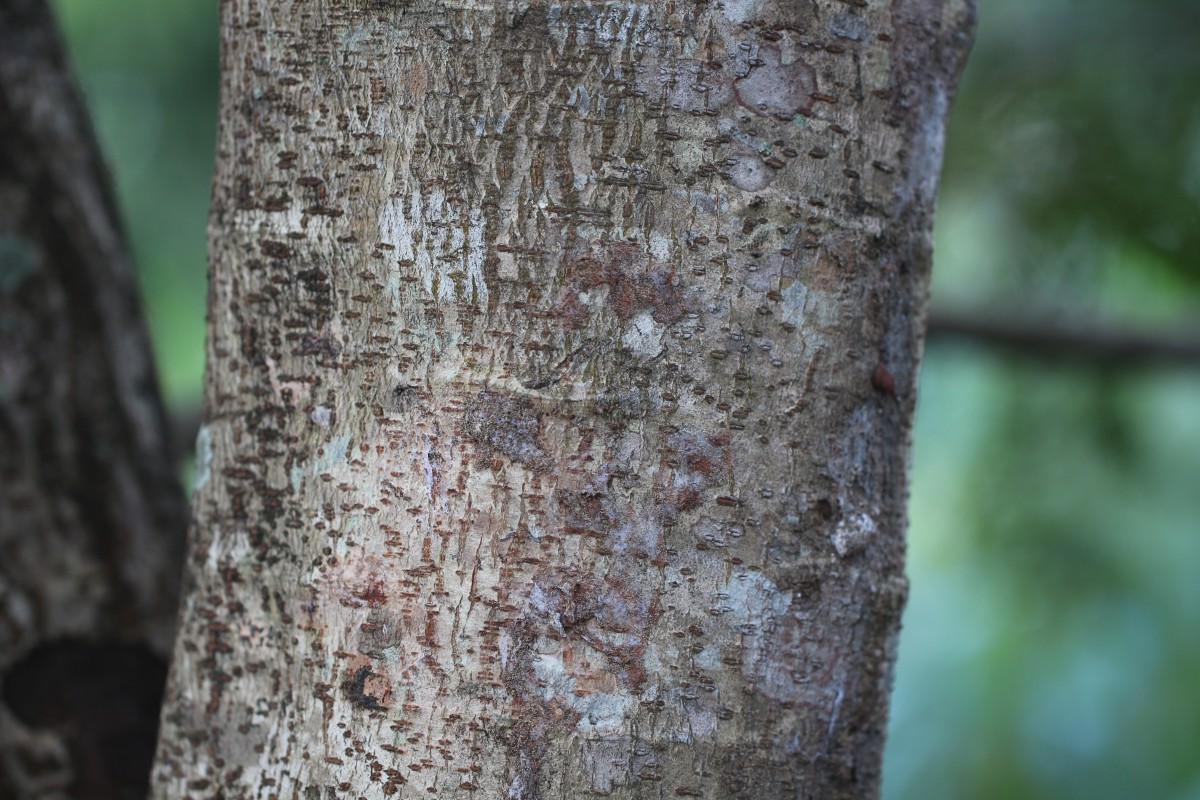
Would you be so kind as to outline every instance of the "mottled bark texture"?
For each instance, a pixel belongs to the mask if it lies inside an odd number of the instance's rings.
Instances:
[[[86,113],[68,69],[52,16],[43,0],[0,0],[0,797],[17,800],[61,798],[137,798],[145,795],[173,627],[186,517],[126,248]]]
[[[212,272],[206,405],[182,631],[175,654],[154,781],[155,797],[289,798],[870,797],[877,791],[894,645],[905,594],[903,539],[906,459],[930,253],[930,225],[947,103],[969,33],[970,9],[952,0],[744,0],[634,3],[368,2],[229,0],[223,4],[223,94],[212,224]]]

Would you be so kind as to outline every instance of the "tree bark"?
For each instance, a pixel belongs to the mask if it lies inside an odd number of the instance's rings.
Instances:
[[[949,97],[970,35],[971,8],[956,0],[565,3],[228,0],[223,6],[223,93],[211,233],[212,268],[206,392],[188,578],[154,779],[155,797],[293,798],[872,797],[877,791],[895,640],[907,587],[902,568],[906,462],[929,267],[931,218]]]
[[[127,251],[87,116],[67,67],[52,15],[42,0],[0,0],[0,796],[14,799],[84,797],[94,800],[145,796],[174,622],[186,516]]]

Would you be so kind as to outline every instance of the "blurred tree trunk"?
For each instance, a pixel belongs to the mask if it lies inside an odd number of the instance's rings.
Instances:
[[[223,95],[214,196],[207,382],[187,585],[154,780],[156,798],[512,797],[868,797],[876,794],[897,628],[907,588],[902,570],[906,461],[930,255],[931,217],[949,97],[969,38],[971,10],[957,0],[737,0],[647,4],[228,0],[223,7]]]
[[[43,0],[0,0],[0,798],[125,798],[145,795],[172,632],[185,526],[185,510],[127,251],[90,124],[65,60],[52,15]]]

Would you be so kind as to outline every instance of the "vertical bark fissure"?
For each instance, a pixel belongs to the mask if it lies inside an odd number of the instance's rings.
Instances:
[[[341,796],[624,797],[867,797],[876,793],[895,638],[902,604],[905,473],[942,126],[970,13],[956,2],[494,3],[229,1],[223,7],[223,90],[211,244],[213,260],[206,403],[184,625],[176,652],[156,770],[156,796]]]

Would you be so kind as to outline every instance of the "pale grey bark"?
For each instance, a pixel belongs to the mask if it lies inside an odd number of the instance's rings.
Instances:
[[[0,797],[22,800],[76,797],[97,800],[144,796],[173,627],[186,513],[125,244],[88,119],[67,66],[52,16],[44,0],[0,0]]]
[[[971,10],[958,0],[540,3],[230,0],[223,5],[223,98],[214,196],[208,367],[188,582],[153,785],[158,798],[508,797],[868,797],[876,794],[895,639],[904,596],[903,539],[906,458],[929,264],[931,217],[948,102],[970,31]]]

